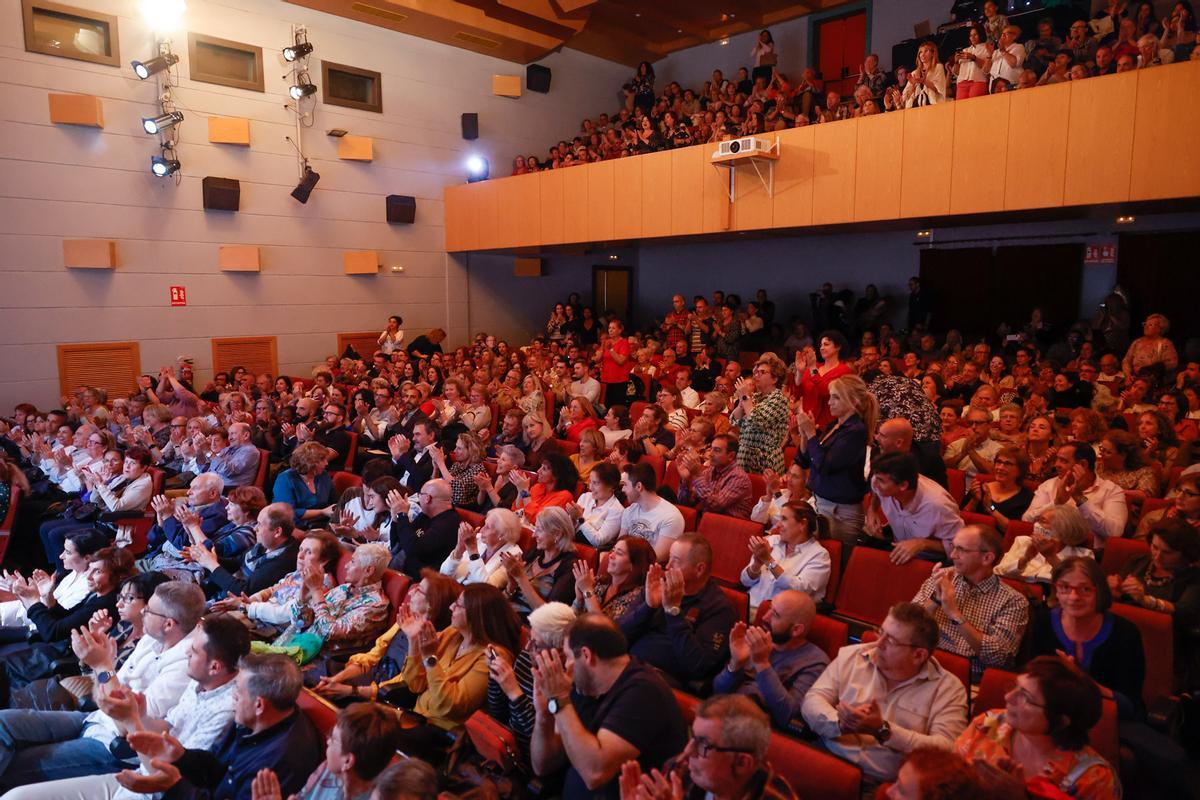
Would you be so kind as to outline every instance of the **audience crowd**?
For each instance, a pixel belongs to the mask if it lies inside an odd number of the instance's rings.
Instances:
[[[654,66],[644,61],[620,90],[621,107],[583,120],[577,134],[550,147],[547,155],[516,156],[511,174],[521,174],[747,136],[763,136],[774,131],[858,117],[1135,70],[1199,58],[1196,15],[1190,0],[1173,3],[1168,17],[1157,19],[1153,2],[1110,2],[1089,19],[1080,14],[1060,29],[1051,18],[1022,13],[1024,28],[1007,19],[1004,0],[987,0],[979,5],[983,15],[969,20],[968,45],[950,53],[939,53],[938,43],[928,38],[919,45],[914,64],[896,64],[891,72],[882,70],[878,54],[866,54],[850,96],[826,84],[822,74],[811,66],[792,76],[779,71],[777,45],[768,29],[761,32],[750,54],[754,65],[727,76],[718,68],[699,86],[683,87],[677,80],[657,88]]]

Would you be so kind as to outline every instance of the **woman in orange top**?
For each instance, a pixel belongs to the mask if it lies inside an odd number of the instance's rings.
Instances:
[[[565,438],[576,443],[580,442],[583,432],[590,429],[599,429],[600,421],[592,404],[586,397],[576,396],[571,398],[561,425]]]
[[[526,523],[531,525],[535,523],[538,515],[543,508],[551,506],[564,507],[574,500],[574,493],[579,480],[578,472],[569,458],[559,453],[547,453],[537,471],[537,482],[531,487],[527,476],[523,474],[513,476],[511,481],[518,486],[519,494],[513,510],[523,511]]]
[[[1101,718],[1102,698],[1098,684],[1059,656],[1041,656],[1030,661],[1012,689],[1005,696],[1005,708],[989,711],[976,717],[955,743],[955,750],[968,762],[978,763],[986,785],[1011,784],[1023,793],[1028,789],[1052,788],[1082,800],[1115,800],[1122,795],[1115,769],[1088,745],[1088,732]]]

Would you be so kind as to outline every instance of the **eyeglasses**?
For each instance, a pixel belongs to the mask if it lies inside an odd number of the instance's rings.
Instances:
[[[1096,595],[1096,587],[1086,584],[1075,585],[1062,582],[1057,582],[1054,587],[1058,595],[1063,595],[1072,593],[1080,597],[1088,598]]]
[[[174,618],[160,612],[151,609],[147,606],[143,611],[143,614],[147,614],[155,616],[160,617],[166,620],[174,620]]]
[[[906,643],[898,641],[885,631],[881,630],[879,632],[877,641],[879,645],[896,646],[900,647],[915,648],[919,646],[912,643]]]
[[[1023,704],[1029,706],[1042,709],[1046,708],[1045,704],[1037,703],[1029,692],[1019,687],[1014,687],[1011,693]]]
[[[186,423],[182,424],[171,423],[170,426],[172,428],[186,428]]]
[[[708,757],[713,752],[750,754],[754,752],[746,748],[737,748],[720,746],[703,737],[698,736],[689,730],[689,740],[695,747],[697,755],[702,758]]]
[[[950,550],[950,554],[961,553],[981,553],[986,551],[976,548],[968,548],[952,544]]]
[[[130,603],[139,601],[143,599],[140,595],[127,593],[121,593],[118,597],[118,601],[124,603]]]

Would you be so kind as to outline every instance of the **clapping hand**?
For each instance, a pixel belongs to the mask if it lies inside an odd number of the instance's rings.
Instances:
[[[280,783],[274,771],[268,768],[262,768],[255,776],[251,785],[251,800],[283,800]]]
[[[762,473],[765,485],[765,494],[768,496],[774,495],[779,489],[781,482],[779,474],[769,467],[764,469]]]
[[[221,565],[215,551],[202,544],[193,544],[185,548],[184,552],[191,561],[198,564],[206,569],[210,571],[215,570]]]
[[[410,505],[408,500],[399,490],[393,489],[387,495],[386,500],[389,510],[393,516],[407,516],[410,510]]]
[[[735,385],[734,390],[740,401],[743,402],[750,400],[754,391],[754,384],[752,379],[748,377],[743,377],[738,379]]]
[[[445,454],[439,446],[435,445],[431,445],[426,451],[436,465],[445,466]]]
[[[867,703],[858,704],[838,703],[839,726],[843,732],[854,732],[873,733],[881,727],[884,721],[877,702],[873,699]]]
[[[393,459],[397,460],[403,455],[409,451],[411,447],[411,442],[407,437],[401,434],[397,434],[388,439],[388,447]]]
[[[657,769],[652,769],[649,774],[644,774],[636,760],[630,760],[623,764],[619,778],[620,796],[621,800],[684,800],[685,795],[681,775],[677,770],[665,775]]]
[[[644,591],[646,605],[651,608],[657,608],[662,605],[663,595],[664,572],[662,566],[654,562],[647,571]]]
[[[751,553],[753,558],[760,566],[764,566],[772,560],[771,546],[765,537],[757,536],[750,536],[748,543],[748,548]]]
[[[521,697],[523,693],[511,665],[504,657],[489,657],[487,661],[489,675],[505,693],[510,700],[514,701]]]
[[[737,621],[729,633],[730,666],[733,671],[740,671],[750,664],[751,650],[747,637],[748,626],[742,621]]]
[[[535,686],[539,688],[541,694],[545,699],[556,698],[562,698],[570,694],[572,686],[572,679],[566,670],[562,662],[562,658],[557,649],[550,649],[534,653],[533,677]]]
[[[582,602],[584,592],[594,591],[595,587],[595,576],[589,564],[583,559],[579,559],[574,562],[572,569],[575,581],[577,599]]]
[[[816,434],[816,425],[815,420],[812,415],[798,408],[795,415],[796,430],[806,439],[813,438]]]
[[[523,559],[520,555],[505,551],[500,553],[500,557],[510,582],[519,584],[521,579],[525,577],[525,564]]]
[[[107,609],[101,608],[95,612],[89,620],[87,626],[89,631],[96,636],[103,635],[107,635],[112,626],[112,622],[109,613]]]
[[[121,786],[133,792],[141,794],[151,794],[164,793],[176,785],[181,779],[180,770],[170,762],[155,758],[151,758],[146,766],[148,774],[143,774],[138,771],[126,769],[116,774],[115,779]]]
[[[1124,578],[1120,585],[1120,589],[1122,593],[1138,604],[1142,602],[1145,596],[1145,585],[1136,577],[1131,575]]]
[[[38,596],[44,601],[50,596],[54,588],[54,578],[42,569],[35,569],[31,576],[31,581],[37,589]]]
[[[71,632],[71,642],[72,650],[80,661],[96,671],[106,670],[111,671],[116,659],[117,651],[117,644],[115,639],[103,633],[94,633],[86,627],[82,627]]]
[[[683,575],[681,570],[677,568],[670,568],[665,571],[665,579],[663,585],[663,603],[665,608],[672,609],[679,608],[684,597],[685,588]]]

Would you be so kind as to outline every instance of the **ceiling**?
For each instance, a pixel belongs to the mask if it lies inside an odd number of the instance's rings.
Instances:
[[[564,46],[632,67],[642,60],[655,61],[681,49],[720,40],[725,37],[777,24],[803,15],[845,4],[848,0],[634,0],[286,0],[291,3],[522,64],[531,63]]]

